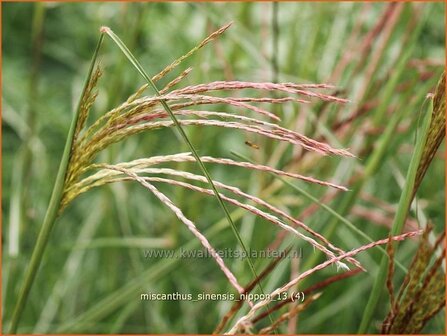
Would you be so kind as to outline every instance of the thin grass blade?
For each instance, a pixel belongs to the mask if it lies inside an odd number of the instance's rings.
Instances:
[[[103,40],[103,34],[101,34],[93,56],[91,62],[88,74],[78,106],[73,117],[67,138],[56,179],[50,200],[50,202],[32,254],[30,263],[26,273],[24,282],[20,290],[18,298],[12,316],[9,332],[11,334],[15,334],[28,298],[28,296],[40,265],[53,227],[59,213],[60,203],[63,193],[65,185],[65,180],[76,128],[77,126],[80,113],[82,99],[86,91],[96,63],[98,54]]]
[[[170,116],[182,138],[191,151],[204,175],[207,179],[228,221],[240,245],[246,254],[249,255],[246,247],[233,221],[225,204],[220,196],[218,191],[213,182],[211,177],[192,143],[190,141],[178,120],[165,100],[161,100],[160,102]],[[158,97],[161,94],[156,85],[148,75],[135,57],[117,35],[108,27],[102,27],[101,32],[107,34],[115,43],[119,47],[126,57],[153,89]],[[250,258],[246,258],[254,278],[259,277]],[[261,292],[264,293],[262,286],[259,282],[258,286]]]

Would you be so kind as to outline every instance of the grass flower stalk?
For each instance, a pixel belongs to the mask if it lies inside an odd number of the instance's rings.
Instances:
[[[220,196],[219,192],[215,186],[210,175],[193,145],[190,141],[178,120],[165,100],[161,99],[160,102],[166,111],[170,116],[177,129],[185,143],[187,144],[190,149],[200,168],[207,179],[217,199],[219,204],[224,212],[227,219],[239,243],[248,256],[248,251],[233,221],[229,212]],[[157,96],[161,96],[160,92],[155,84],[145,71],[141,65],[121,40],[108,27],[102,27],[101,31],[109,36],[115,42],[132,64],[153,89]],[[252,272],[255,278],[258,276],[251,260],[247,257],[247,261]],[[230,24],[220,29],[224,31],[230,26]],[[263,293],[262,285],[258,283],[259,288]],[[215,36],[222,34],[218,31],[215,34]],[[208,38],[210,39],[215,38],[213,34]],[[196,48],[200,48],[202,44],[201,44]],[[207,43],[207,39],[206,41],[201,43]]]
[[[411,203],[413,199],[413,189],[415,184],[416,176],[419,165],[426,142],[428,134],[433,111],[433,102],[432,98],[429,98],[429,107],[425,114],[421,128],[421,131],[417,140],[406,178],[405,183],[399,202],[398,209],[391,228],[390,235],[396,235],[403,231],[402,230],[410,208]],[[361,323],[358,332],[360,334],[367,332],[378,303],[384,288],[389,261],[387,256],[382,256],[379,269],[377,272],[372,290],[363,314]]]
[[[12,315],[9,333],[15,335],[33,283],[40,265],[53,227],[59,213],[60,205],[65,187],[64,182],[65,180],[71,152],[81,112],[83,97],[88,89],[93,71],[103,39],[103,35],[101,34],[94,53],[90,66],[87,78],[79,104],[73,117],[67,138],[56,179],[48,208],[36,242],[26,274]]]

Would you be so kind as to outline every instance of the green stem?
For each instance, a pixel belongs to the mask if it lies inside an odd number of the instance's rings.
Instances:
[[[413,198],[412,196],[417,170],[427,138],[428,133],[433,109],[433,102],[431,101],[429,110],[423,121],[421,135],[417,141],[407,174],[405,183],[399,202],[398,210],[394,219],[390,233],[392,236],[400,234],[402,230]],[[388,257],[383,255],[380,265],[368,302],[366,306],[358,332],[358,334],[365,334],[369,327],[383,290],[386,279],[388,264]]]
[[[230,215],[228,210],[219,193],[210,175],[193,145],[190,141],[175,115],[164,99],[163,98],[160,102],[174,123],[183,140],[187,144],[195,159],[207,180],[213,191],[217,200],[223,211],[240,245],[248,257],[249,253]],[[153,89],[157,96],[161,96],[160,92],[155,84],[138,61],[120,38],[108,27],[101,27],[101,32],[108,34],[110,38],[114,41],[134,67]],[[254,277],[257,278],[258,276],[250,258],[246,258]],[[264,293],[262,286],[258,281],[258,286],[261,292]]]
[[[64,187],[65,177],[69,161],[75,131],[80,109],[80,103],[89,82],[103,38],[103,34],[101,34],[91,63],[88,75],[78,107],[73,117],[62,157],[50,200],[50,202],[31,257],[30,263],[25,276],[24,282],[21,288],[17,302],[14,308],[10,326],[9,334],[16,334],[18,325],[27,301],[31,288],[33,284],[49,239],[51,231],[58,216],[59,209]]]

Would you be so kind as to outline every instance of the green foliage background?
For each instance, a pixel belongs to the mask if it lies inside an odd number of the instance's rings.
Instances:
[[[394,113],[402,113],[403,117],[377,170],[365,182],[360,193],[372,195],[393,207],[397,205],[417,134],[416,130],[427,93],[432,92],[443,69],[445,40],[444,28],[445,4],[438,3],[405,4],[387,44],[380,50],[381,36],[374,39],[370,53],[360,56],[359,46],[380,19],[388,3],[280,3],[278,7],[278,48],[273,46],[272,3],[2,3],[2,39],[3,53],[2,76],[2,203],[3,237],[2,284],[3,326],[7,324],[46,209],[73,111],[80,94],[100,26],[109,25],[128,45],[150,74],[155,74],[192,47],[215,28],[233,20],[235,25],[224,35],[185,63],[195,68],[186,80],[190,84],[221,80],[272,81],[272,58],[278,61],[280,81],[319,83],[327,81],[340,60],[350,52],[354,57],[334,84],[343,90],[341,95],[351,100],[347,106],[329,106],[322,119],[324,104],[317,102],[306,108],[296,106],[272,107],[282,115],[284,125],[314,138],[322,137],[333,146],[351,148],[360,158],[350,159],[312,157],[295,163],[293,171],[350,185],[349,178],[362,171],[380,140],[385,126]],[[164,243],[164,248],[176,249],[194,240],[189,231],[156,199],[140,186],[132,183],[109,186],[94,190],[76,200],[58,220],[19,329],[21,333],[46,332],[121,333],[210,333],[229,307],[230,302],[140,302],[139,295],[144,292],[222,293],[232,291],[212,259],[146,260],[143,251]],[[332,285],[300,317],[296,331],[300,333],[352,333],[357,330],[381,256],[375,249],[358,257],[369,271]],[[288,148],[277,158],[278,143],[266,142],[231,130],[188,128],[188,135],[202,155],[231,157],[231,150],[251,156],[254,160],[282,168],[298,152]],[[209,166],[213,177],[259,196],[296,216],[312,203],[270,176],[239,169]],[[94,108],[96,117],[123,101],[144,82],[111,42],[107,40],[101,55],[104,76],[100,81],[99,96]],[[223,228],[209,239],[217,249],[236,248],[237,242],[225,222],[215,199],[181,190],[161,187],[201,230]],[[445,213],[443,145],[426,174],[410,216],[423,225],[431,221],[437,234],[443,230]],[[116,162],[188,150],[170,129],[135,136],[115,146],[102,155],[100,161]],[[244,241],[252,249],[264,249],[278,232],[275,227],[231,207]],[[327,231],[331,216],[321,209],[304,221],[319,232],[327,233],[335,244],[348,251],[367,242],[338,222],[333,232]],[[388,229],[349,211],[344,216],[375,240],[386,237]],[[356,119],[342,136],[332,131],[333,122],[348,116],[365,103],[374,103],[369,111]],[[273,290],[290,278],[290,262],[283,262],[263,284],[267,292]],[[283,244],[303,249],[302,269],[323,258],[302,242],[289,238]],[[229,266],[243,283],[248,283],[252,277],[243,260],[227,260]],[[395,258],[407,265],[417,247],[414,240],[402,244]],[[384,294],[370,332],[376,332],[388,309],[388,299]],[[423,330],[428,333],[443,333],[445,321],[443,311]],[[304,281],[303,288],[337,273],[336,268],[330,268]],[[11,253],[10,229],[13,224],[19,227],[19,254]],[[366,208],[372,213],[383,213],[384,209],[358,196],[354,205]],[[380,103],[385,101],[388,112],[370,136],[367,131],[380,113]],[[324,188],[299,184],[319,199],[326,192]],[[395,65],[411,47],[410,60],[400,72]],[[160,238],[144,247],[139,245],[137,238]],[[256,151],[243,144],[246,139],[258,143],[262,149]],[[411,65],[414,60],[429,60],[430,64],[420,68]],[[412,39],[415,29],[411,22],[423,24],[420,34]],[[341,202],[339,197],[326,204],[337,210]],[[261,270],[269,260],[255,260],[256,269]],[[371,74],[367,70],[379,55],[377,67]],[[348,38],[356,28],[358,33],[353,45]],[[398,76],[395,88],[387,86],[394,76]],[[182,168],[197,171],[196,166],[183,164]],[[133,290],[125,290],[133,281],[137,281]],[[41,41],[36,34],[40,28],[43,32]],[[396,282],[404,276],[397,270]],[[358,96],[364,86],[367,93]]]

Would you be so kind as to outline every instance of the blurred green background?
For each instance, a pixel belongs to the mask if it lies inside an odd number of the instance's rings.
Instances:
[[[281,116],[283,126],[338,147],[350,148],[359,159],[327,157],[306,154],[301,149],[230,130],[190,127],[187,133],[201,155],[233,158],[231,150],[249,156],[254,160],[278,168],[337,182],[350,187],[352,178],[362,174],[392,115],[401,112],[402,118],[376,170],[365,182],[354,203],[343,215],[375,240],[386,237],[397,206],[414,145],[426,95],[433,90],[444,68],[445,52],[445,5],[441,3],[268,3],[51,3],[2,3],[2,159],[2,206],[3,234],[2,287],[3,325],[7,326],[49,199],[74,108],[77,104],[101,25],[110,26],[126,43],[150,74],[156,74],[173,60],[184,54],[215,29],[230,21],[235,23],[224,35],[181,65],[182,70],[189,66],[195,68],[184,83],[195,84],[218,80],[271,81],[305,83],[332,83],[340,89],[334,94],[351,99],[348,105],[327,104],[316,101],[306,107],[293,104],[270,107]],[[106,186],[91,191],[75,200],[58,219],[19,328],[20,333],[211,333],[232,302],[140,302],[142,292],[223,293],[233,291],[212,259],[165,260],[144,258],[144,251],[154,249],[199,248],[195,239],[167,208],[139,185],[131,183]],[[323,295],[303,312],[294,326],[281,325],[280,332],[316,333],[353,333],[357,330],[381,256],[379,251],[371,250],[358,257],[369,271],[336,283],[323,290]],[[238,168],[209,165],[213,177],[260,197],[298,218],[313,203],[271,176]],[[144,82],[111,41],[106,39],[100,57],[104,73],[99,85],[99,95],[94,107],[95,118],[122,102]],[[198,227],[207,234],[216,249],[237,248],[237,242],[214,198],[171,187],[160,186]],[[444,229],[444,144],[429,169],[410,214],[411,223],[423,227],[431,222],[437,234]],[[134,136],[106,150],[97,161],[121,162],[143,157],[188,151],[171,130],[167,129]],[[319,207],[316,211],[303,217],[304,222],[347,251],[367,242]],[[243,239],[251,249],[264,250],[280,232],[268,223],[229,206]],[[281,245],[303,249],[303,258],[297,262],[285,261],[263,282],[264,290],[270,292],[291,278],[291,270],[302,271],[324,258],[302,241],[287,236]],[[225,260],[243,285],[251,281],[251,274],[243,259]],[[400,244],[397,259],[407,266],[416,248],[415,240]],[[375,333],[389,308],[388,296],[383,295],[370,332]],[[445,321],[443,310],[423,330],[428,333],[443,333]],[[306,280],[299,288],[304,288],[337,273],[336,267],[330,267]],[[319,199],[328,193],[325,188],[292,181]],[[324,203],[340,213],[344,195]],[[257,271],[261,271],[270,260],[254,260]],[[178,164],[179,168],[198,172],[194,164]],[[262,147],[257,151],[243,144],[246,139]],[[404,275],[397,269],[396,285]],[[268,325],[266,320],[255,327]],[[142,247],[139,238],[146,238]]]

